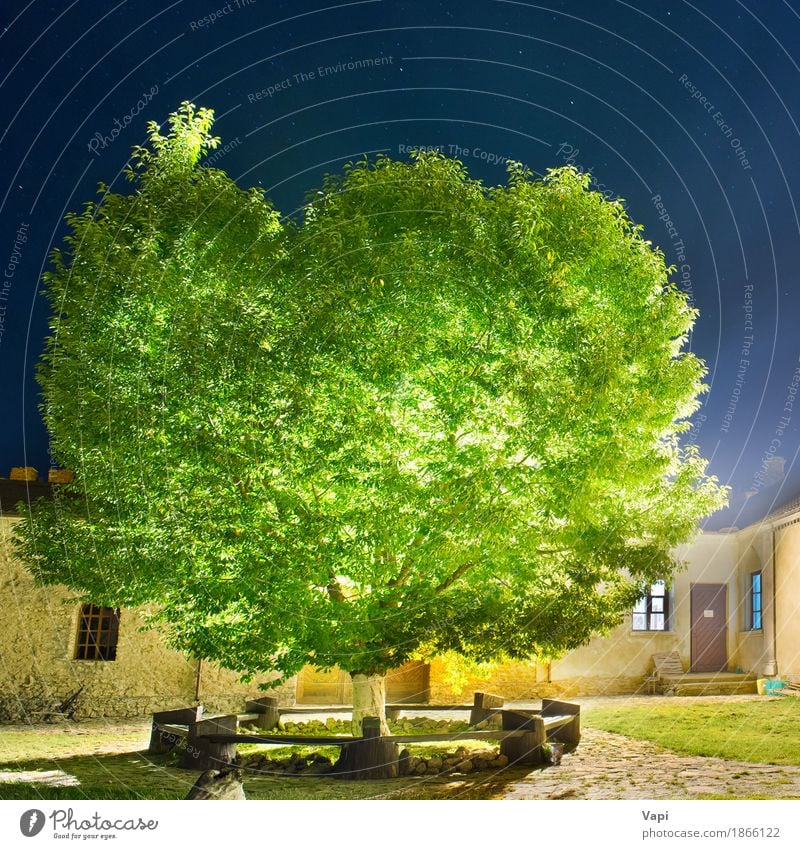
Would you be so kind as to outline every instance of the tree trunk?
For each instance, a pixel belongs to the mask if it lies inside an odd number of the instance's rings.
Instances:
[[[360,736],[362,732],[362,719],[367,716],[379,717],[380,722],[380,732],[382,736],[389,735],[390,731],[386,722],[386,681],[385,674],[373,674],[351,673],[353,697],[352,732],[354,736]]]

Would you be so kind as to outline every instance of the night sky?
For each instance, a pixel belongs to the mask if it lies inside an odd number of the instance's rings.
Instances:
[[[700,312],[690,347],[707,362],[709,390],[688,439],[698,443],[714,474],[732,487],[730,508],[712,517],[711,527],[744,526],[800,492],[800,290],[796,281],[800,249],[800,0],[690,2],[634,0],[515,2],[507,0],[317,2],[313,0],[204,2],[4,0],[0,14],[2,208],[0,212],[0,398],[0,476],[16,464],[48,469],[47,436],[39,416],[34,369],[47,328],[46,301],[36,292],[51,249],[63,240],[65,213],[95,198],[98,180],[128,191],[120,175],[133,145],[145,142],[147,121],[163,122],[184,99],[216,110],[215,132],[227,145],[214,161],[245,187],[260,185],[285,215],[293,215],[324,174],[365,153],[405,158],[408,147],[435,146],[462,159],[472,175],[494,185],[505,180],[505,159],[520,160],[537,173],[569,162],[592,173],[596,189],[625,200],[630,215],[677,268],[675,278]]]

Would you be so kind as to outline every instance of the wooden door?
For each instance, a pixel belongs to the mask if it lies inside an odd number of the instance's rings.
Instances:
[[[691,614],[691,672],[716,672],[725,671],[727,666],[727,621],[726,588],[725,584],[694,584],[691,588],[690,602]]]
[[[429,693],[429,665],[420,661],[411,661],[396,669],[390,670],[387,675],[387,703],[418,703],[427,702]]]
[[[316,704],[320,705],[347,704],[352,701],[352,691],[350,675],[339,669],[319,670],[307,665],[298,676],[296,700],[299,704]],[[429,689],[429,665],[415,660],[387,673],[387,703],[418,703],[427,701]]]
[[[298,676],[296,695],[296,702],[304,704],[332,705],[345,703],[345,678],[350,679],[339,669],[320,670],[310,666],[305,666]]]

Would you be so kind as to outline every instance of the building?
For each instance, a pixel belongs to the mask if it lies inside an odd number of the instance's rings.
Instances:
[[[459,701],[477,688],[512,698],[536,698],[549,695],[619,694],[641,691],[655,653],[678,651],[687,671],[711,675],[710,687],[754,689],[754,678],[779,675],[800,680],[800,499],[745,529],[702,533],[695,542],[677,552],[686,565],[669,588],[657,584],[616,630],[549,664],[513,662],[479,670],[454,668],[443,659],[411,663],[389,675],[389,701]],[[80,604],[66,588],[37,587],[23,564],[14,558],[10,543],[15,503],[49,493],[49,483],[4,480],[0,480],[0,578],[6,609],[0,640],[0,719],[21,718],[52,707],[79,691],[76,716],[131,716],[199,701],[212,711],[237,711],[265,678],[243,685],[236,673],[186,657],[166,647],[155,632],[142,630],[142,610],[115,610]],[[276,689],[283,703],[347,703],[350,697],[348,676],[338,670],[320,671],[308,668]]]

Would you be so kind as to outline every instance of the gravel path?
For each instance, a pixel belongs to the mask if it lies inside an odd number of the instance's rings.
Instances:
[[[503,798],[508,799],[690,799],[707,798],[712,795],[731,799],[761,797],[772,799],[800,798],[800,767],[760,764],[707,757],[680,755],[649,742],[636,740],[585,726],[582,730],[581,743],[574,752],[563,757],[561,766],[535,770],[523,779],[510,785]]]

